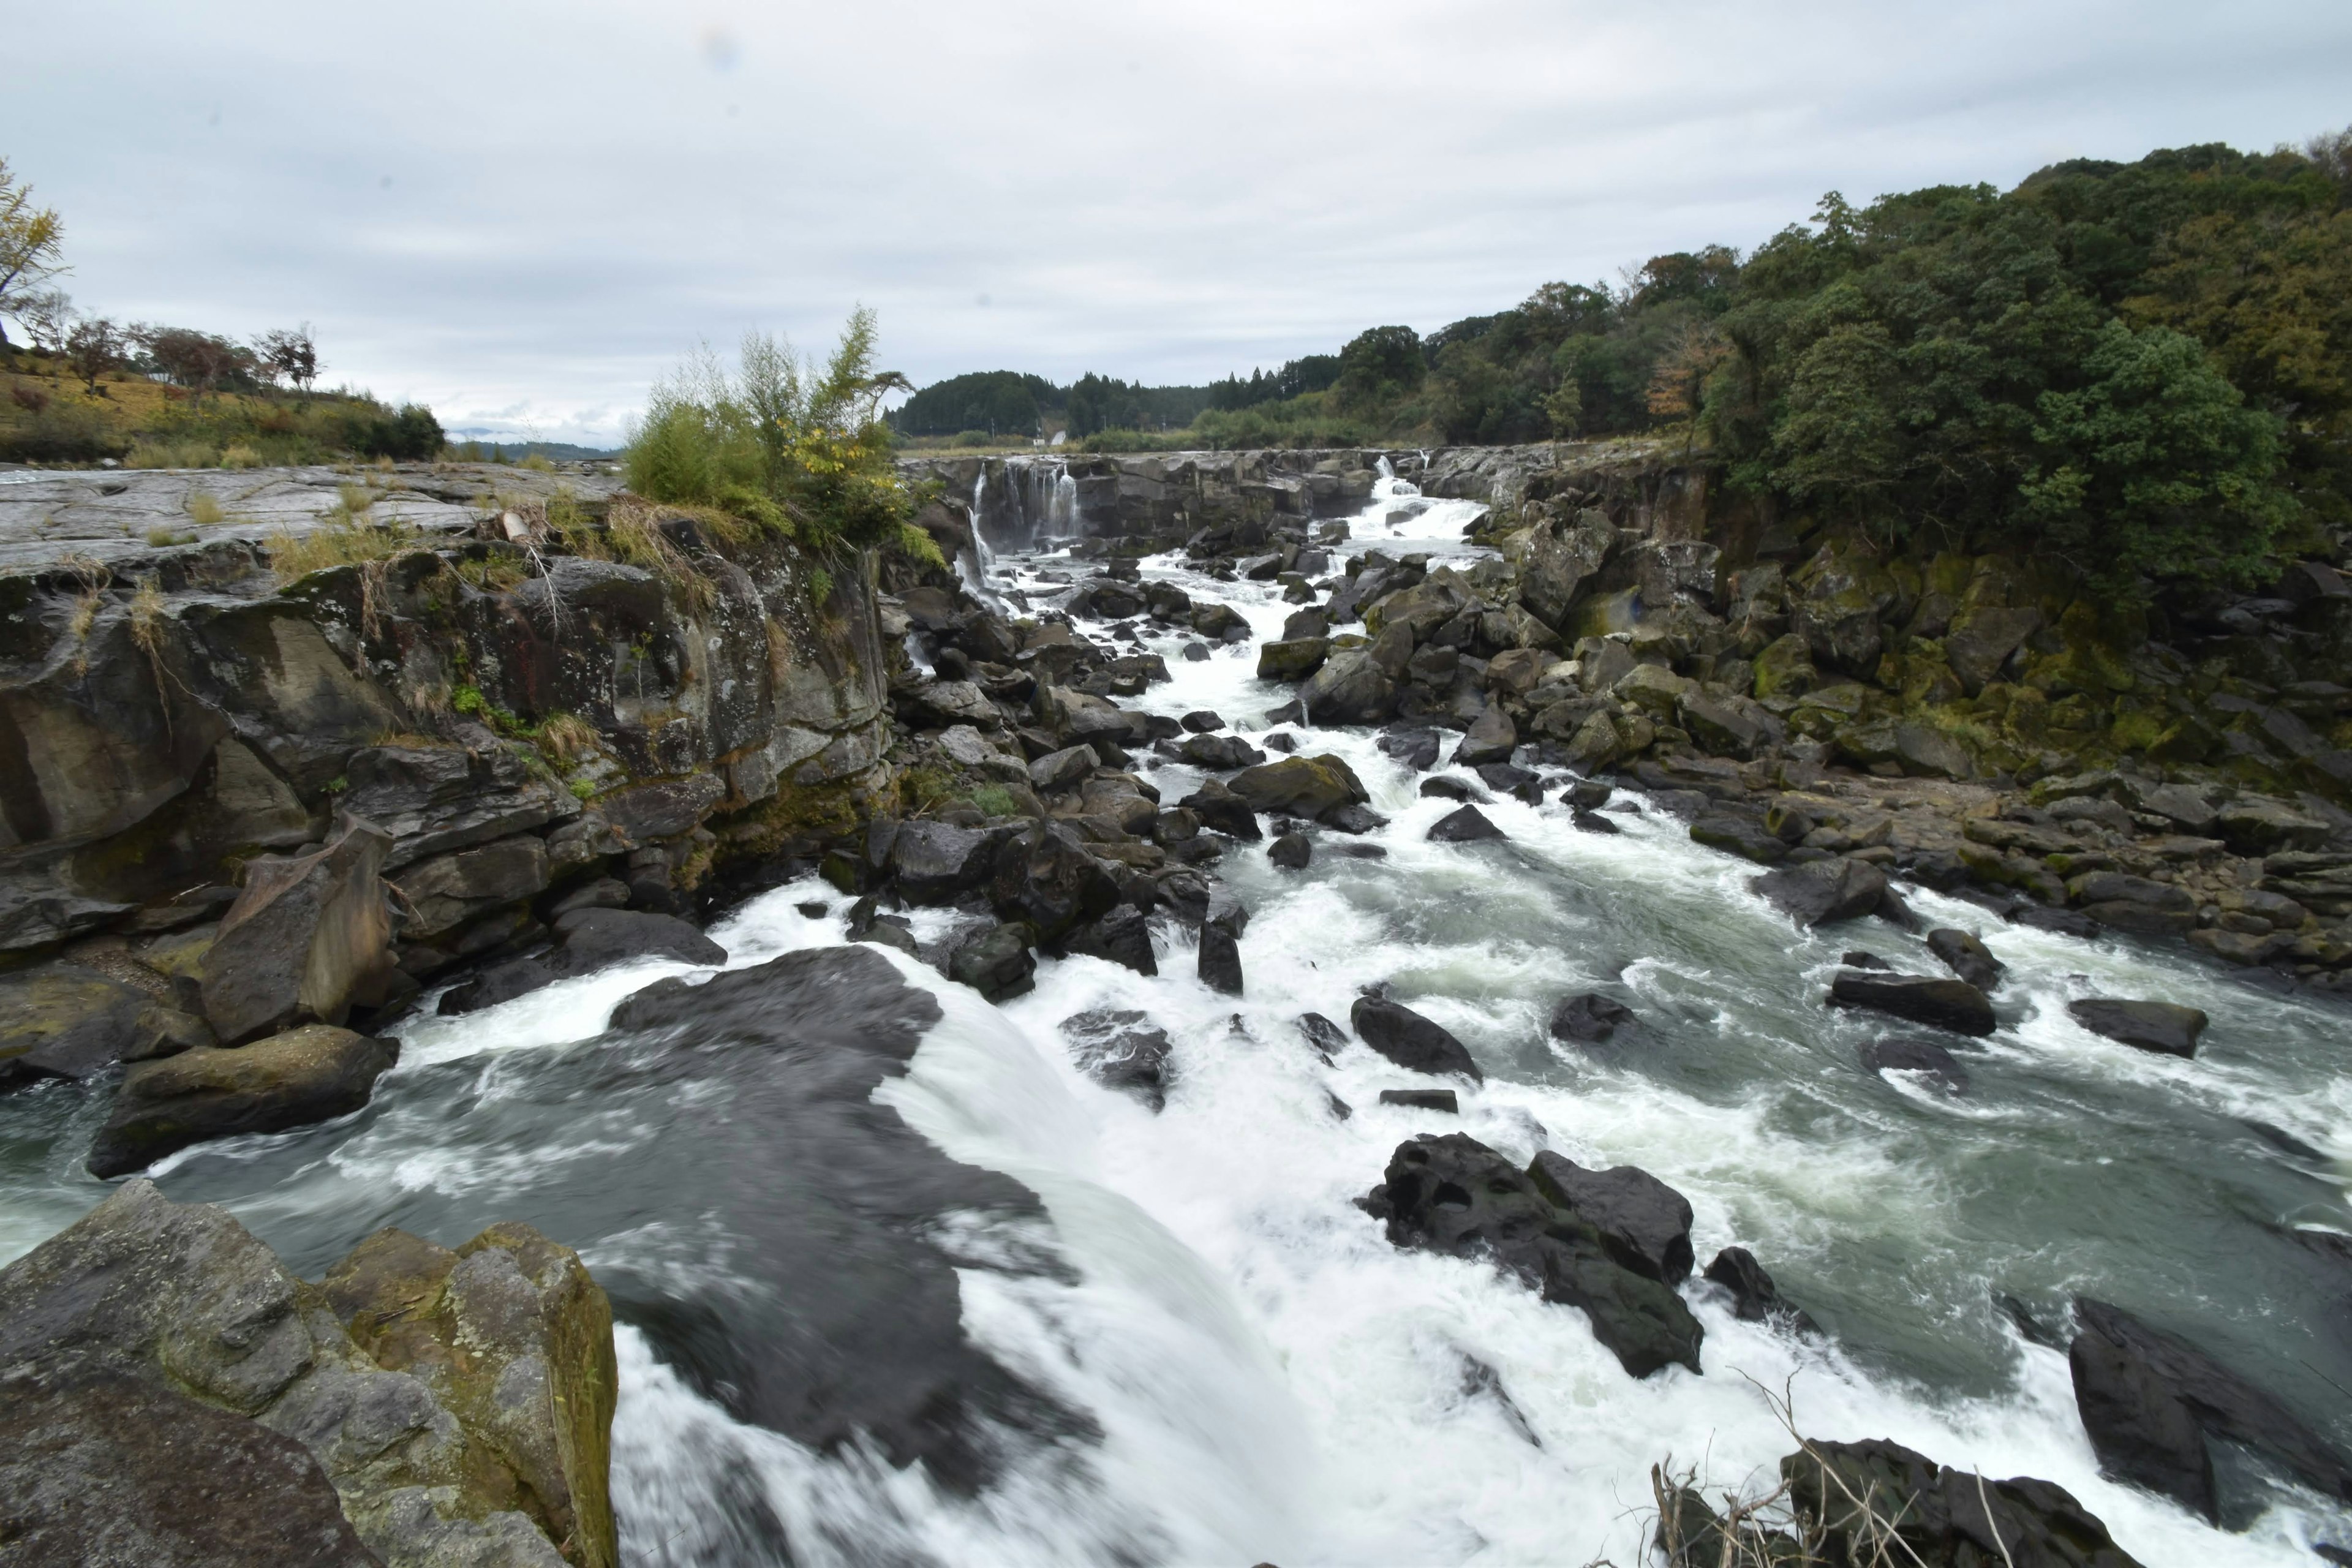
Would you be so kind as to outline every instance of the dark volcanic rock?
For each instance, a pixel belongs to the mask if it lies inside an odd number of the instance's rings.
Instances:
[[[170,1564],[176,1568],[377,1568],[380,1560],[353,1533],[332,1484],[303,1445],[253,1420],[200,1403],[160,1384],[123,1376],[95,1375],[55,1388],[12,1380],[0,1399],[0,1499],[6,1500],[0,1538],[15,1568],[79,1568],[94,1564]]]
[[[659,958],[708,966],[725,963],[727,952],[690,923],[672,916],[604,908],[578,909],[556,919],[557,947],[551,953],[504,963],[444,993],[436,1010],[444,1016],[473,1012],[533,992],[559,980],[585,974],[617,963]]]
[[[1852,920],[1874,912],[1887,891],[1885,876],[1870,864],[1842,858],[1780,868],[1751,881],[1750,888],[1804,928]]]
[[[1463,803],[1480,803],[1490,799],[1484,790],[1465,781],[1448,776],[1433,776],[1422,781],[1417,793],[1423,798],[1443,798]]]
[[[1180,806],[1194,813],[1201,825],[1249,843],[1264,837],[1250,803],[1216,780],[1207,780],[1199,790],[1180,801]]]
[[[1926,1568],[2138,1568],[2134,1559],[2114,1543],[2103,1523],[2060,1486],[2031,1477],[1995,1480],[1941,1465],[1892,1441],[1838,1442],[1813,1440],[1780,1464],[1794,1509],[1823,1522],[1822,1561],[1855,1564],[1886,1558]],[[1854,1505],[1857,1499],[1871,1499],[1870,1520]],[[1883,1521],[1893,1521],[1890,1542]]]
[[[1697,1373],[1702,1329],[1674,1291],[1614,1262],[1595,1226],[1548,1200],[1531,1179],[1490,1148],[1461,1133],[1413,1138],[1397,1146],[1380,1184],[1362,1202],[1366,1210],[1383,1222],[1391,1244],[1468,1258],[1485,1258],[1540,1289],[1544,1300],[1582,1308],[1597,1341],[1617,1356],[1628,1373],[1641,1378],[1675,1363]]]
[[[2074,1305],[2082,1328],[2068,1350],[2079,1413],[2105,1472],[2172,1498],[2215,1521],[2221,1507],[2209,1443],[2217,1439],[2252,1449],[2331,1500],[2352,1500],[2352,1461],[2282,1405],[2184,1339],[2153,1329],[2118,1308],[2079,1297]]]
[[[132,1053],[148,997],[131,986],[77,964],[52,964],[0,977],[0,1089],[13,1089],[45,1078],[85,1079],[111,1068]]]
[[[198,1047],[128,1068],[106,1121],[94,1139],[87,1164],[92,1174],[109,1178],[141,1169],[162,1156],[197,1142],[242,1134],[279,1131],[331,1119],[366,1105],[376,1079],[397,1059],[398,1043],[315,1024],[236,1048]]]
[[[1389,731],[1375,742],[1381,751],[1415,772],[1424,772],[1434,765],[1440,750],[1440,741],[1436,731],[1427,729]]]
[[[1484,1076],[1463,1044],[1437,1024],[1397,1004],[1377,997],[1358,998],[1351,1010],[1351,1023],[1358,1036],[1375,1051],[1403,1067],[1430,1074],[1460,1073],[1480,1082]]]
[[[708,1196],[722,1231],[748,1238],[733,1267],[771,1307],[743,1315],[728,1294],[710,1296],[657,1275],[605,1281],[664,1357],[693,1387],[736,1416],[826,1451],[870,1436],[898,1466],[921,1461],[949,1486],[968,1492],[992,1474],[1002,1448],[982,1427],[992,1419],[1033,1431],[1058,1418],[1044,1397],[990,1360],[963,1331],[956,1256],[943,1249],[947,1215],[1037,1216],[1037,1200],[1011,1178],[948,1159],[873,1095],[882,1079],[901,1075],[940,1009],[876,952],[851,946],[800,951],[694,985],[659,981],[616,1008],[596,1094],[606,1101],[624,1089],[672,1095],[678,1080],[719,1089],[695,1107],[679,1139],[660,1152],[660,1177]],[[607,1183],[616,1203],[652,1173],[642,1164],[614,1169]]]
[[[1696,842],[1731,852],[1760,863],[1775,863],[1788,857],[1789,846],[1767,829],[1760,818],[1744,813],[1710,811],[1692,821],[1688,836]]]
[[[1165,1031],[1150,1026],[1144,1013],[1131,1010],[1096,1010],[1071,1016],[1058,1026],[1080,1068],[1107,1087],[1133,1094],[1156,1112],[1164,1107],[1166,1089],[1172,1079],[1170,1059],[1173,1048]]]
[[[1268,858],[1273,864],[1285,869],[1297,870],[1305,868],[1310,862],[1312,852],[1310,842],[1303,834],[1295,832],[1279,836],[1268,847]]]
[[[1553,1037],[1582,1043],[1594,1043],[1609,1040],[1618,1029],[1632,1026],[1637,1021],[1632,1010],[1621,1003],[1593,992],[1565,997],[1555,1008],[1549,1026]]]
[[[1030,949],[1030,929],[1019,923],[1004,923],[977,933],[959,943],[947,959],[946,973],[949,978],[971,987],[993,1003],[1032,991],[1036,962]]]
[[[1926,941],[1930,951],[1962,980],[1987,993],[1996,987],[2006,970],[1976,936],[1949,927],[1928,931]]]
[[[1158,973],[1156,955],[1151,943],[1148,915],[1133,905],[1123,904],[1097,919],[1076,926],[1059,943],[1065,952],[1101,958],[1150,976]]]
[[[1454,1089],[1385,1089],[1381,1091],[1379,1098],[1381,1104],[1459,1114],[1458,1097]]]
[[[992,837],[986,831],[927,821],[912,821],[900,825],[890,849],[890,864],[897,884],[906,899],[919,904],[944,902],[988,879],[992,870]]]
[[[1735,1315],[1743,1321],[1777,1322],[1808,1334],[1821,1331],[1809,1316],[1780,1297],[1772,1279],[1747,1248],[1735,1247],[1722,1249],[1706,1268],[1703,1278],[1728,1291],[1733,1296]]]
[[[1430,841],[1465,843],[1501,839],[1507,837],[1474,805],[1465,805],[1433,826],[1425,836]]]
[[[1348,1043],[1348,1035],[1338,1025],[1321,1015],[1310,1012],[1300,1016],[1297,1022],[1301,1034],[1327,1062]]]
[[[203,963],[202,994],[205,1017],[223,1042],[231,1045],[277,1032],[306,1018],[340,1026],[352,1005],[375,1005],[389,996],[393,972],[391,910],[379,875],[394,843],[389,833],[346,813],[334,837],[315,853],[290,858],[262,858],[248,863],[243,889],[226,915]]]
[[[1295,756],[1246,768],[1231,781],[1230,788],[1258,812],[1286,813],[1314,819],[1345,805],[1368,803],[1369,794],[1345,761],[1336,755],[1325,754],[1311,757]]]
[[[1608,817],[1593,811],[1578,809],[1571,812],[1571,826],[1580,831],[1607,836],[1620,835],[1622,831],[1619,825]]]
[[[2142,1049],[2187,1058],[2193,1057],[2200,1037],[2210,1020],[2203,1011],[2166,1003],[2092,997],[2069,1003],[2068,1013],[2077,1024],[2095,1034]]]
[[[1993,1034],[1998,1024],[1989,1000],[1981,991],[1961,980],[1848,971],[1842,971],[1833,979],[1828,1000],[1832,1006],[1867,1008],[1974,1037]]]
[[[1000,844],[989,889],[990,900],[1001,918],[1028,924],[1037,940],[1053,941],[1077,925],[1104,916],[1122,901],[1118,883],[1102,863],[1092,856],[1072,828],[1062,823],[1033,823]]]
[[[1200,938],[1197,970],[1198,977],[1212,989],[1231,995],[1244,994],[1244,977],[1235,933],[1213,920],[1202,924]]]
[[[1672,1287],[1688,1278],[1695,1261],[1689,1236],[1693,1214],[1689,1204],[1678,1192],[1635,1166],[1618,1166],[1601,1172],[1584,1168],[1555,1152],[1538,1152],[1528,1172],[1538,1191],[1556,1205],[1571,1211],[1596,1227],[1612,1258],[1621,1266]]]
[[[1927,1075],[1942,1089],[1954,1093],[1965,1092],[1969,1082],[1966,1072],[1948,1049],[1930,1040],[1909,1038],[1891,1038],[1865,1043],[1858,1052],[1862,1065],[1870,1071],[1901,1070],[1915,1071]]]

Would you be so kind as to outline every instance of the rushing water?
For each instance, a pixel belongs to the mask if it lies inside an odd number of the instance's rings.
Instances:
[[[1201,986],[1186,936],[1166,934],[1157,979],[1087,958],[1042,962],[1035,992],[999,1007],[887,953],[945,1012],[885,1101],[947,1153],[1017,1177],[1045,1201],[1045,1222],[975,1224],[957,1242],[965,1332],[1002,1363],[1094,1424],[1086,1438],[1003,1433],[1000,1479],[966,1498],[862,1452],[825,1457],[730,1417],[667,1361],[651,1329],[624,1325],[614,1480],[629,1563],[1546,1563],[1640,1560],[1653,1461],[1737,1485],[1793,1447],[1773,1404],[1785,1391],[1806,1436],[1895,1438],[1954,1466],[2059,1481],[2156,1568],[2304,1562],[2314,1535],[2346,1536],[2313,1499],[2282,1491],[2231,1533],[2097,1474],[2060,1353],[2026,1343],[1992,1304],[2011,1291],[2052,1322],[2078,1290],[2189,1332],[2340,1437],[2352,1436],[2352,1345],[2342,1285],[2292,1230],[2343,1227],[2351,1094],[2341,1013],[2246,990],[2179,950],[2006,928],[1970,904],[1915,893],[1923,915],[1977,931],[2009,967],[1997,1036],[1963,1058],[1972,1086],[1961,1098],[1857,1065],[1874,1025],[1821,1004],[1840,952],[1862,945],[1907,971],[1936,972],[1920,942],[1874,921],[1803,934],[1746,889],[1754,868],[1691,844],[1677,822],[1622,796],[1617,837],[1576,832],[1560,805],[1487,805],[1507,842],[1463,847],[1423,838],[1445,810],[1362,731],[1316,731],[1308,746],[1347,758],[1392,824],[1359,842],[1324,836],[1306,872],[1276,871],[1259,846],[1234,847],[1221,872],[1250,908],[1242,1000]],[[495,1218],[522,1218],[578,1247],[638,1325],[646,1302],[688,1303],[738,1323],[768,1310],[711,1133],[730,1114],[707,1085],[632,1079],[593,1041],[618,999],[677,965],[654,963],[580,979],[467,1018],[418,1017],[369,1110],[330,1126],[185,1151],[154,1173],[174,1198],[224,1202],[306,1274],[385,1223],[454,1243]],[[1468,1263],[1394,1250],[1354,1205],[1402,1137],[1458,1127],[1518,1159],[1551,1146],[1587,1164],[1638,1163],[1690,1197],[1698,1256],[1745,1244],[1829,1333],[1821,1342],[1742,1321],[1695,1283],[1706,1373],[1631,1380],[1572,1311]],[[79,1169],[100,1100],[58,1085],[0,1100],[0,1257],[68,1223],[105,1192]],[[1412,1077],[1356,1045],[1326,1067],[1296,1032],[1303,1010],[1343,1019],[1360,988],[1379,982],[1463,1037],[1488,1074],[1454,1119],[1377,1103]],[[1143,1009],[1179,1043],[1173,1087],[1160,1115],[1085,1079],[1059,1046],[1058,1021],[1100,1005]],[[1170,714],[1213,708],[1254,738],[1287,692],[1256,681],[1255,643],[1184,662],[1181,636],[1144,633],[1174,675],[1142,701]],[[2204,1006],[2214,1020],[2196,1060],[2153,1057],[2084,1034],[2063,1005],[2090,993],[2158,997]],[[813,882],[775,890],[712,929],[736,967],[842,939],[839,897]],[[1423,500],[1385,479],[1347,546],[1458,552],[1475,504]],[[1547,1038],[1550,1004],[1584,988],[1623,998],[1643,1020],[1632,1041],[1584,1051]],[[1144,570],[1233,604],[1264,639],[1290,612],[1271,584],[1216,584],[1165,558]],[[1005,554],[997,582],[1050,592],[1031,572],[1068,563]],[[1171,765],[1153,776],[1171,801],[1194,778]]]

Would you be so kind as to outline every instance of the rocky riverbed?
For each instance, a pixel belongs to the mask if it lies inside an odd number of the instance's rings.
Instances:
[[[2265,600],[2181,608],[2130,643],[2018,562],[1892,561],[1709,500],[1705,472],[1623,447],[910,464],[941,489],[922,521],[961,573],[882,560],[842,574],[569,475],[458,500],[477,474],[395,474],[370,488],[447,510],[400,520],[400,548],[289,575],[278,541],[350,527],[351,512],[67,560],[25,536],[6,690],[22,785],[9,800],[0,1148],[14,1330],[4,1359],[50,1450],[152,1486],[163,1458],[89,1447],[104,1400],[189,1400],[279,1456],[257,1471],[333,1558],[429,1561],[448,1531],[492,1531],[503,1558],[670,1562],[1535,1561],[1853,1551],[1858,1491],[1924,1563],[2282,1561],[2347,1535],[2347,1263],[2337,983],[2352,897],[2332,731],[2340,581],[2313,560]],[[144,1262],[119,1308],[150,1322],[252,1294],[226,1265],[163,1283],[181,1233],[231,1236],[340,1376],[395,1378],[444,1457],[364,1476],[286,1384],[256,1394],[182,1373],[168,1344],[58,1314],[110,1246]],[[541,1398],[537,1438],[435,1370],[485,1247],[595,1308],[536,1308],[541,1376],[619,1393]],[[610,1419],[609,1522],[549,1500],[595,1491]],[[324,485],[255,475],[257,497]]]

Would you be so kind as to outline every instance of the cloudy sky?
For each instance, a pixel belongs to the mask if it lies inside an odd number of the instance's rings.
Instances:
[[[335,379],[430,404],[453,429],[606,444],[682,350],[762,327],[821,349],[856,302],[880,310],[887,363],[923,383],[974,368],[1192,382],[1332,348],[1363,326],[1397,321],[1424,330],[1517,301],[1547,279],[1602,279],[1654,253],[1718,240],[1750,247],[1836,187],[1853,199],[1935,182],[2013,182],[2049,161],[2216,140],[2261,148],[2352,121],[2352,6],[2336,0],[1988,0],[1587,4],[1582,0],[1262,0],[1157,6],[870,0],[845,5],[411,0],[398,6],[75,0],[12,7],[0,150],[66,219],[73,295],[89,310],[240,333],[309,320]]]

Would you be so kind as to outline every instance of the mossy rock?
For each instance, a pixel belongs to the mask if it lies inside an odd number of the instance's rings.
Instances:
[[[1801,697],[1813,689],[1820,680],[1806,638],[1792,633],[1775,639],[1756,655],[1752,692],[1759,700],[1782,696]]]

